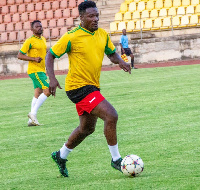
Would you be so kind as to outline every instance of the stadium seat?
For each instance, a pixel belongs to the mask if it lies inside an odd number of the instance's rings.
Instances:
[[[172,0],[165,0],[164,2],[164,6],[165,8],[169,8],[172,7],[173,3],[172,5]]]
[[[46,19],[52,19],[54,17],[53,10],[48,10],[46,13]],[[55,15],[56,17],[56,14]]]
[[[137,11],[133,12],[133,19],[139,19],[140,17],[140,11]]]
[[[5,32],[6,30],[5,24],[3,23],[1,24],[0,25],[0,32]]]
[[[0,6],[5,6],[6,4],[6,0],[1,0],[0,2]]]
[[[200,4],[200,1],[198,0],[191,0],[191,5],[196,5]]]
[[[13,0],[7,0],[7,5],[14,5],[15,1]]]
[[[185,15],[185,7],[178,7],[177,11],[177,15]]]
[[[31,0],[34,2],[32,3],[37,3],[41,1],[39,0]]]
[[[8,33],[7,32],[3,32],[2,34],[1,32],[1,43],[4,43],[8,41]]]
[[[137,20],[136,23],[136,25],[134,31],[138,31],[142,30],[144,26],[142,18],[141,20]]]
[[[172,24],[173,28],[177,28],[180,24],[180,16],[174,16],[172,19]]]
[[[4,16],[4,23],[10,23],[11,21],[11,15],[7,14]]]
[[[127,3],[123,2],[122,4],[121,2],[120,8],[120,12],[124,13],[128,11],[128,8]]]
[[[173,0],[173,7],[180,7],[181,5],[181,0]]]
[[[50,0],[41,0],[39,1],[44,2],[48,1]]]
[[[181,18],[181,23],[180,27],[184,27],[188,26],[189,22],[189,16],[187,15],[183,15]]]
[[[167,29],[171,27],[171,17],[165,17],[163,20],[163,25],[162,23],[161,29]]]
[[[17,5],[11,5],[10,8],[10,13],[17,13]]]
[[[54,18],[56,18],[57,19],[62,17],[62,9],[58,9],[56,10],[55,11]]]
[[[115,14],[115,21],[122,21],[123,19],[123,14],[120,12],[119,12]]]
[[[12,18],[12,22],[14,22],[15,23],[20,21],[20,14],[18,13],[14,13],[16,14],[13,14]]]
[[[22,41],[25,40],[25,35],[23,29],[22,31],[18,31],[17,39],[18,41]]]
[[[9,31],[14,31],[14,26],[12,22],[10,23],[8,23],[6,27],[6,31],[8,32]]]
[[[122,21],[118,23],[118,31],[120,31],[120,32],[124,29],[126,29],[126,22]]]
[[[161,10],[160,8],[159,16],[162,17],[166,17],[167,15],[167,9],[166,8],[162,8]]]
[[[29,17],[29,21],[33,21],[36,20],[37,17],[36,12],[30,12]]]
[[[39,13],[38,11],[37,18],[38,20],[42,20],[45,19],[45,12],[44,11],[40,11]]]
[[[57,28],[53,28],[51,33],[51,37],[54,38],[58,38],[59,36],[59,29]]]
[[[172,8],[169,8],[168,12],[168,16],[173,16],[177,15],[177,12],[175,7],[170,7]]]
[[[133,20],[129,21],[128,20],[127,27],[127,31],[131,31],[135,29],[135,21]]]
[[[15,0],[16,4],[23,4],[23,0],[16,0],[16,2]]]
[[[68,33],[67,27],[62,27],[60,30],[60,36],[64,35],[67,31]]]
[[[59,9],[59,1],[53,1],[52,4],[52,9],[56,9],[54,10]]]
[[[21,14],[21,21],[23,22],[28,21],[28,14],[29,13],[25,12]]]
[[[78,7],[76,7],[72,9],[71,15],[73,18],[77,18],[79,15]]]
[[[78,0],[77,3],[78,6],[81,2],[84,2],[84,0]]]
[[[200,5],[199,3],[196,7],[195,12],[196,13],[200,13]]]
[[[15,29],[16,31],[21,30],[22,30],[23,26],[22,28],[22,22],[17,22],[15,25]]]
[[[52,27],[56,27],[56,21],[57,20],[53,19],[49,21],[49,27],[54,28]]]
[[[186,14],[194,14],[194,6],[190,5],[191,6],[187,6],[186,9]]]
[[[152,29],[153,30],[157,30],[161,28],[162,26],[162,22],[161,18],[156,18],[154,21],[154,23]]]
[[[43,38],[44,36],[46,40],[49,39],[50,39],[50,30],[51,29],[47,28],[43,30]]]
[[[28,4],[31,3],[31,0],[24,0],[24,3]]]
[[[67,8],[68,6],[68,4],[66,0],[62,0],[60,3],[60,8],[63,9]]]
[[[2,7],[1,8],[1,14],[8,14],[9,12],[9,7],[8,6],[4,6]]]
[[[158,17],[158,10],[156,9],[154,9],[150,11],[150,18],[154,18]]]
[[[18,7],[18,13],[24,13],[26,9],[25,6],[25,4],[20,4]]]
[[[153,22],[151,18],[150,19],[146,19],[144,22],[144,25],[143,30],[150,30],[152,28],[153,24]]]
[[[182,6],[189,6],[190,4],[190,0],[182,0]]]
[[[190,26],[196,26],[199,22],[199,20],[198,15],[194,15],[196,14],[192,15],[191,14],[190,21]]]
[[[117,22],[110,22],[110,32],[116,32],[117,30]]]
[[[9,33],[9,40],[7,41],[12,42],[13,42],[17,40],[17,33],[14,31],[13,31]]]
[[[59,27],[63,27],[67,24],[65,24],[65,19],[63,18],[61,18],[57,20],[57,26]]]
[[[51,8],[51,3],[48,1],[44,3],[43,10],[50,10]]]
[[[136,11],[137,10],[136,5],[136,3],[135,2],[131,2],[129,5],[129,11],[132,12]]]
[[[135,0],[125,0],[126,3],[129,4]]]
[[[70,16],[70,9],[66,9],[68,8],[64,9],[63,14],[64,19],[65,18],[69,18]]]
[[[26,33],[26,38],[28,38],[32,36],[33,34],[34,33],[30,30],[29,29]]]
[[[140,11],[146,10],[145,9],[145,2],[144,1],[140,1],[138,4],[137,10]]]
[[[3,19],[1,13],[0,16],[0,25],[3,21]]]
[[[43,3],[39,2],[35,4],[35,11],[41,11],[42,9],[42,4]]]
[[[128,11],[124,13],[124,20],[126,21],[127,19],[127,21],[132,19],[132,15],[131,12]]]
[[[34,11],[34,4],[31,3],[27,5],[27,10],[25,11],[30,12]]]
[[[72,17],[70,17],[66,19],[66,24],[67,28],[71,28],[74,24],[74,21]]]
[[[149,10],[143,10],[141,16],[141,18],[149,18]]]
[[[153,0],[149,0],[148,2],[147,0],[146,9],[146,10],[150,10],[154,9],[154,1]]]
[[[155,7],[155,9],[159,9],[163,8],[163,0],[156,0]]]
[[[31,28],[31,24],[30,21],[26,21],[28,22],[24,22],[23,29],[28,30],[32,29]]]
[[[41,20],[41,23],[43,28],[47,28],[48,24],[47,20]]]
[[[69,8],[73,8],[76,7],[76,0],[69,0]]]

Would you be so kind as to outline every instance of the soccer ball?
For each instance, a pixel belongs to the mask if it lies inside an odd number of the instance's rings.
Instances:
[[[131,154],[133,155],[129,155],[125,156],[121,163],[121,171],[122,171],[124,175],[131,177],[135,177],[139,175],[141,175],[139,174],[143,171],[144,167],[144,164],[142,160],[139,156],[135,155]]]

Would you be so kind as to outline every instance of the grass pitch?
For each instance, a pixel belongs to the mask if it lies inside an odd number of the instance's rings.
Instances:
[[[101,77],[101,92],[106,98],[116,109],[119,115],[118,128],[118,140],[120,152],[123,157],[128,154],[136,154],[143,159],[145,166],[143,173],[139,177],[133,178],[128,178],[124,176],[119,172],[111,168],[110,163],[111,159],[110,155],[103,132],[103,122],[98,120],[95,132],[69,154],[67,165],[70,177],[66,178],[56,177],[60,175],[57,167],[50,157],[52,151],[59,150],[74,128],[78,126],[79,122],[75,107],[66,96],[64,89],[64,80],[65,76],[56,76],[63,88],[62,90],[57,90],[56,98],[50,97],[39,110],[38,117],[39,122],[45,125],[38,127],[27,127],[27,115],[30,109],[31,102],[33,95],[33,89],[31,79],[20,79],[0,81],[1,94],[0,99],[0,190],[15,189],[30,189],[45,190],[49,189],[90,190],[132,190],[132,189],[143,190],[156,189],[169,190],[173,189],[178,190],[195,190],[200,189],[200,91],[200,65],[186,66],[144,69],[133,70],[132,75],[127,74],[122,71],[114,71],[102,72]]]

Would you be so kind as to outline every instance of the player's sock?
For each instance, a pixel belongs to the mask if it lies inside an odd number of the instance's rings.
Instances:
[[[131,67],[134,68],[134,62],[135,61],[131,60]]]
[[[121,159],[121,156],[118,149],[118,142],[116,145],[112,146],[108,145],[110,151],[113,161],[115,161],[119,159],[120,157]]]
[[[65,144],[64,144],[62,148],[60,150],[60,156],[62,159],[66,159],[69,154],[73,149],[71,149],[67,148]]]
[[[37,115],[37,112],[40,107],[44,102],[47,98],[47,97],[43,92],[38,98],[35,104],[35,105],[31,111],[31,114],[36,115]]]
[[[33,97],[31,105],[31,111],[32,111],[37,101],[37,98]],[[29,122],[31,122],[32,121],[29,117]]]

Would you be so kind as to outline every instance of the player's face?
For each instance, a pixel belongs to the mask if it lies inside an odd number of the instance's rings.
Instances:
[[[126,35],[126,29],[123,29],[122,31],[123,35]]]
[[[81,15],[82,26],[88,30],[92,32],[93,32],[98,29],[99,13],[97,8],[87,8],[85,13]]]
[[[32,28],[33,33],[36,35],[41,35],[43,32],[42,24],[40,22],[36,22],[36,24],[35,22]]]

